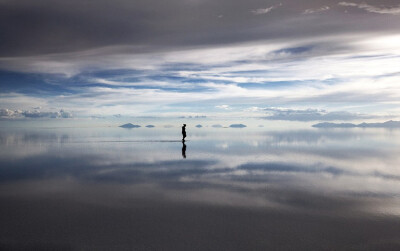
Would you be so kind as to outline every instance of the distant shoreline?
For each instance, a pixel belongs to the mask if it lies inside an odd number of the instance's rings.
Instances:
[[[400,128],[400,121],[394,121],[390,120],[382,123],[368,123],[364,122],[359,124],[347,123],[335,123],[325,122],[312,125],[312,127],[319,128]]]

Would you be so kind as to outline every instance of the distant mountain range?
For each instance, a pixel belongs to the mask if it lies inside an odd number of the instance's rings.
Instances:
[[[348,123],[335,123],[325,122],[312,125],[312,127],[321,128],[400,128],[400,121],[394,121],[390,120],[382,123],[366,123],[366,122],[358,124]]]

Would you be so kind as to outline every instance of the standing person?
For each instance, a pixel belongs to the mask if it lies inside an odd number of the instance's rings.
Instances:
[[[182,129],[182,136],[183,136],[182,140],[184,143],[186,136],[186,124],[183,124]]]

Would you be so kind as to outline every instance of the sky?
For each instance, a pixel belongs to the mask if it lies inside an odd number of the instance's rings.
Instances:
[[[54,119],[145,116],[172,117],[176,116],[259,117],[274,120],[303,121],[385,120],[400,118],[400,3],[396,0],[339,1],[325,0],[278,1],[260,0],[118,0],[112,1],[68,0],[0,0],[0,120],[49,118]]]

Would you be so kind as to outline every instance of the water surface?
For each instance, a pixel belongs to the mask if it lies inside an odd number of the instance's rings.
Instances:
[[[0,249],[99,250],[310,250],[379,250],[400,248],[400,197],[400,130],[374,129],[324,129],[309,128],[286,130],[253,127],[239,128],[188,127],[188,141],[183,144],[180,140],[180,127],[126,129],[110,127],[96,128],[0,128]]]

